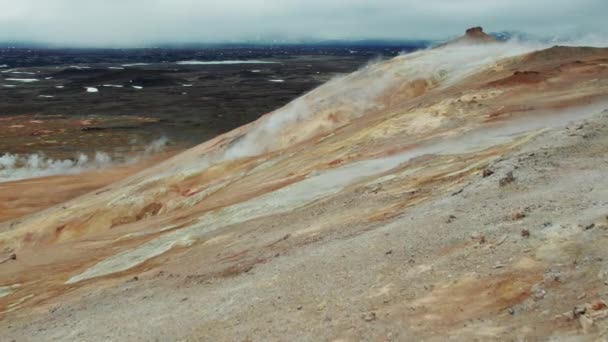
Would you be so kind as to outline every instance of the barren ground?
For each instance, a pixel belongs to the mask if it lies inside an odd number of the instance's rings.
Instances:
[[[326,85],[251,124],[228,133],[97,191],[0,226],[0,244],[7,258],[0,266],[0,328],[7,340],[260,341],[336,341],[469,340],[600,340],[608,338],[608,248],[608,110],[608,50],[557,47],[536,51],[488,44],[488,48],[450,46],[395,58]]]

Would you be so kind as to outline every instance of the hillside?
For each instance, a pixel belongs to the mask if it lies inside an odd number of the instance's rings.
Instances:
[[[464,38],[435,48],[395,57],[333,80],[252,123],[229,132],[107,187],[39,212],[0,225],[0,328],[9,340],[249,340],[256,341],[380,340],[507,339],[552,337],[608,337],[608,248],[608,110],[608,48],[548,46],[494,41],[475,28]]]

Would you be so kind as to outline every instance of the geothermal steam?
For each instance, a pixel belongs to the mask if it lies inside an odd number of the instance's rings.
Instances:
[[[226,160],[242,158],[284,148],[290,145],[310,138],[315,135],[327,133],[375,109],[384,109],[389,105],[385,98],[389,90],[398,89],[400,85],[422,79],[438,88],[446,87],[486,67],[490,67],[502,59],[549,47],[549,45],[529,42],[521,42],[512,40],[504,43],[482,44],[449,44],[440,48],[430,49],[399,56],[389,61],[370,64],[354,73],[336,78],[264,117],[243,137],[236,143],[230,146],[219,159]],[[331,120],[337,116],[342,120]]]
[[[8,154],[0,155],[0,182],[12,181],[33,178],[59,175],[66,174],[75,174],[86,171],[104,168],[122,163],[129,164],[137,162],[152,154],[162,152],[168,143],[168,139],[165,136],[150,143],[142,152],[123,158],[116,156],[112,157],[109,153],[99,151],[89,155],[82,153],[77,153],[74,158],[60,160],[47,157],[43,153],[38,153],[26,155],[14,154]]]

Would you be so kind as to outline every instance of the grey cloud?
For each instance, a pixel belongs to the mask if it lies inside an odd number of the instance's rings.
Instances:
[[[500,1],[476,0],[212,0],[0,0],[0,41],[32,41],[58,44],[104,46],[144,45],[167,42],[209,42],[278,39],[294,40],[307,39],[352,39],[375,38],[400,39],[437,39],[458,34],[471,25],[483,25],[488,31],[515,30],[548,36],[581,33],[607,34],[608,30],[605,20],[608,4],[605,0],[506,0]]]

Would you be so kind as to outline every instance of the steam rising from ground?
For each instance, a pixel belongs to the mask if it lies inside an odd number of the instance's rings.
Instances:
[[[502,59],[550,47],[546,44],[512,40],[504,43],[488,44],[453,44],[433,49],[429,49],[400,56],[388,61],[371,64],[349,75],[337,77],[325,84],[279,109],[257,122],[248,134],[227,149],[222,159],[235,159],[254,155],[282,148],[287,144],[304,140],[322,132],[324,128],[331,130],[337,128],[327,122],[329,115],[340,115],[349,121],[375,109],[382,109],[388,106],[385,98],[388,90],[393,90],[408,82],[423,80],[440,88],[448,86],[486,67],[490,67]],[[296,125],[301,126],[308,125],[315,128],[308,132],[298,132],[299,136],[289,142],[281,138],[287,131]]]
[[[11,154],[7,154],[0,156],[0,182],[64,174],[75,174],[87,170],[100,168],[109,166],[112,162],[112,158],[106,152],[96,152],[91,158],[83,153],[78,153],[74,159],[57,160],[47,157],[43,154],[31,154],[27,155]]]
[[[169,173],[180,172],[187,174],[190,170],[204,168],[223,161],[249,157],[282,149],[320,134],[328,133],[367,113],[391,107],[386,97],[401,91],[400,86],[422,79],[432,85],[429,91],[440,90],[476,73],[498,67],[501,60],[548,48],[556,44],[553,42],[523,41],[516,38],[502,43],[474,44],[462,42],[402,55],[387,61],[374,61],[354,73],[336,77],[317,88],[256,121],[246,134],[235,139],[222,152],[214,152],[196,161],[194,165],[184,165],[165,171]],[[578,40],[559,41],[562,46],[590,46],[599,47],[608,46],[608,40],[590,36],[586,36]],[[331,117],[339,117],[338,121],[333,121]]]
[[[0,155],[0,182],[12,181],[32,178],[70,174],[75,174],[86,171],[104,168],[121,164],[129,164],[137,162],[150,155],[163,151],[169,141],[165,136],[152,142],[141,152],[126,157],[117,155],[113,156],[106,152],[98,151],[90,155],[83,153],[77,153],[74,158],[61,160],[50,158],[41,153],[30,154],[26,155],[16,154],[8,154]]]

